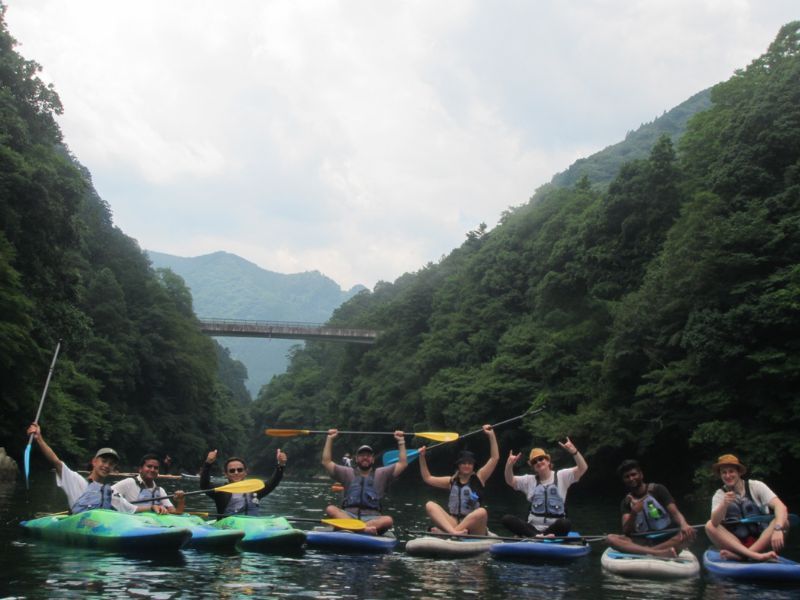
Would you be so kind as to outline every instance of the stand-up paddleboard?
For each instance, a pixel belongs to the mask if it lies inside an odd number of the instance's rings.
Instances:
[[[95,509],[72,515],[53,515],[22,522],[21,526],[31,535],[53,542],[121,552],[175,552],[192,536],[189,528],[166,527],[133,515],[105,509]]]
[[[635,554],[620,552],[608,547],[601,557],[601,564],[603,568],[612,573],[631,577],[669,579],[694,577],[698,575],[700,570],[699,562],[696,556],[688,550],[684,550],[674,558],[663,558],[645,554]]]
[[[498,544],[498,540],[461,538],[457,537],[446,538],[433,536],[421,536],[408,541],[405,546],[406,553],[410,555],[433,558],[463,558],[475,556],[487,552],[493,545]]]
[[[389,532],[382,535],[371,535],[346,531],[337,531],[330,528],[314,528],[313,530],[306,532],[306,541],[309,548],[333,552],[372,553],[390,552],[397,543],[396,538]]]
[[[800,582],[800,563],[779,556],[777,561],[769,561],[761,562],[726,560],[722,558],[717,550],[707,550],[703,556],[703,563],[706,569],[711,573],[718,576],[738,579],[772,581],[776,582],[787,581]]]
[[[580,534],[575,532],[569,537],[575,537],[577,544],[563,539],[532,538],[516,542],[505,542],[492,545],[489,550],[494,558],[519,561],[552,560],[560,561],[576,559],[588,555],[591,551],[591,546],[580,539]]]

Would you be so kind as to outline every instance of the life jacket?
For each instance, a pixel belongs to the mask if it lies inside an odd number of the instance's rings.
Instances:
[[[647,485],[646,490],[646,494],[643,499],[643,509],[639,512],[635,514],[635,532],[657,531],[669,528],[672,523],[671,517],[667,510],[658,502],[652,494],[653,483]]]
[[[355,468],[355,478],[348,485],[344,493],[344,497],[342,505],[344,509],[353,508],[381,511],[380,497],[375,488],[375,482],[374,471],[371,470],[367,477],[362,476]]]
[[[480,507],[482,500],[482,495],[484,487],[477,475],[473,473],[467,482],[462,484],[457,475],[451,479],[450,496],[449,495],[448,510],[449,514],[460,519]]]
[[[111,503],[113,492],[110,485],[106,484],[102,484],[90,480],[87,488],[79,498],[75,502],[70,509],[72,514],[75,514],[94,509],[104,509],[115,510]]]
[[[556,519],[566,517],[565,506],[565,502],[558,489],[558,472],[554,472],[553,482],[550,484],[541,484],[538,476],[535,476],[537,482],[531,497],[530,514],[536,517],[548,519]]]
[[[744,480],[745,494],[741,497],[737,495],[736,500],[728,505],[725,517],[726,521],[740,520],[740,519],[764,514],[760,507],[755,501],[752,495],[749,484],[749,480]],[[725,526],[738,538],[743,540],[751,536],[758,537],[766,527],[766,523],[738,523]],[[723,486],[722,491],[727,493],[727,489]]]
[[[148,488],[144,483],[140,476],[135,476],[134,480],[139,488],[140,489],[137,501],[150,500],[151,507],[157,504],[161,504],[161,501],[153,501],[153,499],[159,497],[160,486],[154,484],[152,488]]]
[[[260,508],[260,503],[256,493],[236,494],[231,494],[231,497],[224,511],[225,515],[243,514],[253,516],[259,516]]]

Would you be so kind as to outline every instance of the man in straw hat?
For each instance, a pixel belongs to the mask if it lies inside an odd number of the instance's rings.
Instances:
[[[528,461],[535,474],[531,475],[514,476],[512,466],[521,458],[521,453],[514,455],[511,450],[504,469],[505,482],[515,490],[523,492],[530,503],[530,507],[527,522],[513,515],[505,515],[501,520],[502,524],[512,532],[518,535],[530,537],[540,534],[562,536],[567,535],[572,527],[566,516],[565,506],[568,488],[580,479],[588,469],[588,463],[568,437],[564,442],[558,442],[562,448],[574,457],[576,466],[554,471],[550,455],[541,448],[532,448]]]
[[[740,560],[745,559],[757,561],[774,560],[785,545],[785,534],[789,525],[787,507],[767,485],[760,481],[743,478],[747,471],[746,466],[733,454],[721,455],[711,469],[721,479],[723,486],[714,493],[711,505],[711,517],[704,527],[708,537],[720,550],[721,557],[728,560]],[[775,517],[768,523],[740,523],[741,519],[758,515],[768,514],[771,509]]]

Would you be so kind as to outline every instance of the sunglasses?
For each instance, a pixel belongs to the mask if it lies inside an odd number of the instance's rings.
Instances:
[[[227,473],[243,473],[245,470],[246,469],[242,467],[240,468],[232,468],[228,469]]]
[[[542,456],[539,456],[530,461],[532,462],[530,463],[534,464],[547,460],[546,457]]]

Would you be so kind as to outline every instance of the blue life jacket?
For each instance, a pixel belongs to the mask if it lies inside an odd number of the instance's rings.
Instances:
[[[380,511],[381,507],[380,498],[375,488],[375,480],[374,471],[371,470],[367,477],[362,476],[355,468],[355,478],[349,484],[345,491],[342,505],[344,509],[353,508],[373,510]]]
[[[157,504],[161,504],[161,501],[153,501],[154,498],[158,498],[159,496],[160,487],[154,484],[153,488],[148,488],[138,475],[134,479],[140,490],[137,500],[150,500],[151,507]]]
[[[667,510],[656,500],[652,493],[653,483],[647,485],[647,492],[643,499],[643,507],[641,511],[635,514],[635,532],[657,531],[669,528],[672,523],[671,517]]]
[[[113,492],[110,485],[90,481],[87,488],[71,507],[71,514],[77,514],[89,510],[102,508],[103,509],[115,510],[111,503]]]
[[[565,502],[558,489],[558,473],[554,472],[553,482],[550,484],[541,484],[537,475],[536,477],[536,484],[531,499],[530,514],[536,517],[547,519],[557,519],[566,517],[565,506]]]
[[[243,514],[253,516],[259,516],[260,510],[260,503],[256,493],[248,493],[246,494],[231,494],[231,497],[225,509],[224,514],[226,515]]]
[[[725,517],[725,520],[739,520],[746,517],[750,517],[764,514],[761,507],[754,501],[749,484],[749,480],[744,480],[745,491],[745,495],[740,497],[738,495],[735,501],[728,505]],[[750,536],[754,537],[758,537],[768,524],[765,523],[738,523],[725,526],[738,538],[743,540]],[[724,487],[722,487],[723,492],[729,491]]]
[[[448,510],[449,514],[459,519],[459,520],[481,506],[482,498],[482,494],[484,487],[477,475],[473,473],[465,484],[461,483],[458,476],[454,476],[451,480],[450,494],[448,504]]]

